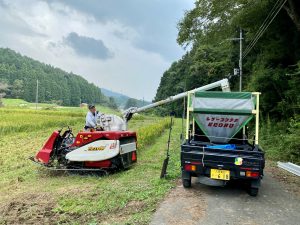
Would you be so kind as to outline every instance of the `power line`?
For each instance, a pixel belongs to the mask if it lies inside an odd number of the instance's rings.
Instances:
[[[258,40],[265,30],[268,25],[268,23],[272,20],[271,16],[273,16],[275,12],[275,11],[279,9],[280,3],[281,0],[278,0],[273,7],[264,21],[257,32],[256,33],[254,37],[250,43],[245,50],[244,54],[248,54],[251,49],[255,44],[257,40]]]
[[[274,15],[275,10],[273,10],[276,6],[277,8],[277,3],[281,0],[278,0],[271,11],[270,12],[268,16],[265,21],[272,15],[274,16],[263,26],[264,22],[261,27],[263,27],[262,28],[258,30],[258,31],[253,39],[247,47],[245,51],[244,50],[243,58],[245,58],[249,53],[255,45],[259,39],[264,33],[269,26],[273,21],[280,11],[285,4],[287,0],[283,0],[282,4],[280,6],[277,10],[275,14]]]
[[[246,48],[245,51],[245,52],[248,51],[250,47],[254,42],[258,36],[266,26],[267,23],[269,19],[274,13],[276,10],[276,9],[279,5],[280,1],[283,1],[281,0],[277,0],[277,1],[273,7],[270,11],[268,15],[265,19],[264,21],[259,28],[254,37]]]
[[[272,22],[275,18],[283,6],[286,2],[286,0],[284,0],[281,4],[282,5],[278,5],[278,3],[280,3],[280,0],[278,0],[269,14],[262,25],[261,24],[261,29],[259,29],[255,36],[244,52],[243,59],[250,52],[255,45],[259,39],[261,37],[268,27]],[[272,16],[273,16],[268,22],[267,20]]]

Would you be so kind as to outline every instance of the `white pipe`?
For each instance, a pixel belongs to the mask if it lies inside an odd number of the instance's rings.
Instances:
[[[131,111],[131,113],[136,113],[141,112],[154,107],[162,105],[167,103],[172,102],[185,97],[188,96],[188,93],[194,93],[198,91],[206,91],[217,87],[221,87],[224,92],[229,92],[230,90],[228,79],[227,78],[204,86],[188,91],[182,93],[169,97],[166,99],[150,104],[143,107],[137,108]]]

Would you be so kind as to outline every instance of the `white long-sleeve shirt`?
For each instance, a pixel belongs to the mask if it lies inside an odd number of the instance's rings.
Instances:
[[[95,128],[97,124],[96,122],[97,116],[99,113],[100,112],[95,112],[95,116],[92,112],[88,111],[86,117],[86,124],[85,124],[86,126],[91,128]]]

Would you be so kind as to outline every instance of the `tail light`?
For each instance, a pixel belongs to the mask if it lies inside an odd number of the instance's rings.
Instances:
[[[185,170],[188,171],[196,171],[196,165],[186,164],[184,167]]]
[[[133,151],[132,154],[131,159],[132,161],[136,161],[137,160],[136,151]]]
[[[259,177],[259,172],[250,171],[246,171],[246,177]]]

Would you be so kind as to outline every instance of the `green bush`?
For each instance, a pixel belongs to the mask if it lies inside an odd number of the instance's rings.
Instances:
[[[261,144],[263,148],[266,153],[266,157],[269,159],[276,160],[288,161],[296,163],[300,163],[300,116],[296,115],[295,117],[290,119],[289,123],[269,121],[265,122],[261,129]]]

